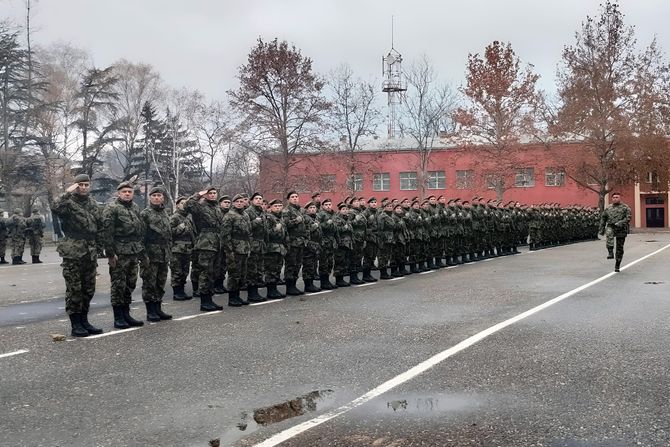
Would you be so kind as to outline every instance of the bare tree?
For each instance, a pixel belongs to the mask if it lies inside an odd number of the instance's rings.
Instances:
[[[231,106],[240,116],[239,139],[247,149],[265,158],[276,166],[279,186],[285,193],[290,187],[289,173],[292,166],[300,161],[294,155],[324,148],[323,130],[325,126],[325,114],[331,106],[321,93],[325,82],[313,72],[311,59],[304,57],[295,46],[291,46],[285,41],[280,42],[276,39],[267,43],[259,38],[257,44],[249,54],[247,64],[241,66],[238,71],[239,89],[229,92]]]
[[[494,187],[498,200],[502,200],[504,192],[512,186],[509,181],[521,166],[518,165],[518,153],[521,147],[521,140],[535,134],[538,111],[543,99],[535,86],[539,76],[533,73],[531,64],[522,69],[521,64],[510,43],[505,44],[495,40],[485,48],[483,57],[478,54],[469,54],[466,75],[466,84],[462,91],[469,103],[467,107],[459,109],[454,116],[460,127],[460,134],[467,139],[473,139],[486,176],[485,181]]]
[[[206,103],[202,97],[187,118],[189,125],[193,132],[198,149],[203,158],[203,171],[207,183],[214,184],[216,173],[225,178],[230,167],[230,155],[229,150],[233,136],[233,130],[231,126],[232,119],[223,102],[217,101]]]
[[[348,179],[347,188],[350,193],[354,192],[355,186],[354,177],[360,167],[360,162],[356,162],[356,153],[362,149],[363,138],[376,135],[376,129],[380,123],[382,114],[376,103],[377,98],[376,89],[373,83],[354,78],[354,73],[349,65],[343,64],[331,73],[328,82],[332,107],[329,113],[329,121],[340,142],[337,150],[346,156],[345,167]]]
[[[402,105],[402,114],[399,125],[402,135],[411,138],[416,146],[416,153],[418,157],[418,170],[417,181],[421,196],[425,195],[426,185],[432,152],[436,141],[441,134],[452,134],[454,126],[450,118],[456,106],[456,98],[450,87],[445,84],[437,84],[435,69],[426,55],[412,65],[405,74],[408,90]]]

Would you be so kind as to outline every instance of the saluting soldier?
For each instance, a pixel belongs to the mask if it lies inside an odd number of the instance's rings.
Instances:
[[[332,199],[326,198],[322,203],[321,210],[318,214],[318,219],[320,224],[322,235],[322,239],[319,257],[319,265],[318,269],[321,289],[328,290],[338,288],[334,284],[330,282],[330,276],[334,267],[334,256],[337,245],[337,227],[335,213],[332,208]]]
[[[296,191],[291,191],[286,195],[289,202],[287,207],[282,211],[285,226],[288,232],[287,253],[285,260],[285,271],[284,273],[286,284],[287,295],[300,295],[305,293],[296,287],[297,278],[299,277],[303,259],[303,252],[306,242],[306,229],[303,216],[300,208],[298,195]]]
[[[314,293],[322,290],[318,286],[314,285],[314,280],[318,279],[318,263],[322,240],[322,230],[317,215],[317,204],[312,201],[305,205],[305,223],[307,231],[307,241],[303,256],[302,275],[306,293]]]
[[[184,208],[187,197],[179,197],[176,202],[176,208],[170,219],[170,224],[172,236],[171,257],[170,261],[171,283],[173,290],[173,299],[177,301],[190,300],[192,297],[186,294],[185,289],[186,280],[189,274],[195,237],[193,224]]]
[[[6,252],[7,230],[7,220],[4,216],[4,210],[0,207],[0,264],[9,264],[5,259]]]
[[[246,281],[247,267],[247,262],[251,249],[251,234],[252,230],[249,218],[244,212],[245,198],[240,194],[233,197],[231,210],[225,215],[222,225],[222,240],[226,254],[226,258],[228,266],[228,281],[227,285],[229,301],[228,306],[237,307],[244,305],[249,304],[249,301],[255,302],[266,301],[266,298],[251,298],[247,301],[240,298],[240,291]]]
[[[133,326],[142,326],[144,322],[134,319],[130,314],[130,306],[132,299],[132,294],[136,286],[139,263],[144,256],[144,240],[145,228],[138,205],[133,202],[134,192],[134,185],[127,181],[123,181],[117,186],[117,199],[103,210],[103,228],[105,252],[108,258],[109,270],[111,281],[111,300],[114,316],[114,327],[124,329]]]
[[[172,240],[170,219],[165,208],[165,192],[162,187],[156,186],[149,191],[149,206],[140,212],[146,230],[144,239],[145,249],[145,257],[140,265],[140,275],[142,279],[142,297],[147,310],[147,320],[153,322],[172,319],[172,315],[165,313],[162,309],[162,304],[170,257]]]
[[[42,263],[40,256],[43,244],[44,228],[44,219],[40,214],[38,208],[33,208],[31,216],[26,221],[27,228],[26,233],[27,239],[30,247],[32,262],[34,264]]]
[[[8,220],[9,240],[10,238],[12,253],[12,265],[19,265],[27,263],[22,258],[25,247],[26,237],[26,231],[27,227],[26,220],[22,215],[22,211],[20,208],[16,208],[12,216]]]
[[[265,255],[265,268],[267,291],[267,299],[279,299],[284,298],[287,296],[280,292],[277,287],[280,280],[280,276],[284,258],[286,254],[286,243],[287,233],[283,223],[282,216],[283,203],[278,199],[274,199],[269,202],[269,212],[267,215],[268,243]]]
[[[57,250],[62,259],[61,267],[66,286],[65,309],[70,319],[71,325],[71,335],[77,337],[84,337],[95,334],[102,334],[102,330],[90,324],[88,316],[91,301],[95,292],[97,265],[97,246],[102,234],[102,213],[96,201],[89,196],[91,183],[88,174],[79,174],[74,179],[74,183],[67,188],[64,194],[60,195],[53,203],[52,212],[59,220],[64,236],[58,243]]]
[[[265,286],[264,274],[265,270],[264,265],[264,257],[267,241],[267,230],[266,213],[262,207],[263,198],[260,193],[256,192],[251,195],[251,205],[247,208],[245,212],[251,224],[251,239],[250,252],[247,263],[247,268],[246,283],[248,287],[247,297],[250,302],[259,302],[266,301],[264,297],[258,293],[258,289]]]

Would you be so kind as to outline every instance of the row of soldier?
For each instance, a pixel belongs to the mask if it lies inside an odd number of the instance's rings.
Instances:
[[[130,315],[131,296],[139,273],[143,281],[142,294],[149,322],[172,318],[161,309],[169,269],[175,300],[191,299],[184,290],[190,267],[193,290],[200,298],[200,311],[222,310],[213,300],[213,294],[228,293],[228,305],[237,306],[286,297],[276,287],[285,281],[287,294],[292,295],[376,281],[370,271],[378,269],[382,280],[450,265],[518,253],[517,246],[525,242],[529,233],[532,250],[548,245],[598,237],[598,213],[591,209],[576,207],[561,209],[553,205],[526,207],[514,202],[504,203],[476,198],[471,202],[434,197],[394,200],[369,198],[353,197],[333,207],[332,201],[317,194],[302,208],[294,190],[287,195],[288,206],[276,199],[266,203],[261,194],[218,197],[217,188],[211,187],[191,196],[178,198],[176,211],[170,216],[165,208],[165,190],[155,186],[149,193],[149,206],[142,211],[133,201],[134,185],[126,181],[119,184],[115,201],[101,209],[89,195],[91,179],[81,174],[64,194],[55,201],[52,211],[60,220],[65,237],[58,244],[66,286],[66,309],[71,319],[73,336],[85,336],[102,332],[88,321],[89,304],[94,294],[98,247],[102,246],[108,259],[115,328],[125,328],[144,324]],[[296,285],[301,271],[306,290],[300,290]],[[247,291],[246,301],[240,297],[240,290]],[[267,287],[267,296],[262,296],[258,290]],[[227,291],[223,283],[227,273]],[[283,268],[284,280],[279,279]]]
[[[38,208],[33,208],[32,213],[29,218],[25,218],[21,209],[17,208],[11,216],[7,218],[4,217],[4,210],[0,208],[0,264],[8,264],[5,258],[8,244],[9,243],[13,265],[21,265],[26,263],[23,259],[24,250],[27,241],[29,246],[33,264],[42,263],[40,256],[42,248],[42,241],[44,234],[44,219],[40,214]]]

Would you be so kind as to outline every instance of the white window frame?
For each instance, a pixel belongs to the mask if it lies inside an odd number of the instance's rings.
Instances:
[[[426,188],[433,190],[442,190],[446,189],[446,172],[442,170],[443,171],[428,171],[426,179]]]
[[[417,171],[405,171],[399,173],[399,178],[400,190],[417,190],[418,186],[417,181]]]

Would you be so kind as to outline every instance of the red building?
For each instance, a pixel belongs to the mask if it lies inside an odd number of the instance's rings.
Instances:
[[[421,170],[421,154],[418,150],[403,148],[401,140],[393,140],[394,146],[383,141],[378,147],[354,152],[336,152],[301,154],[292,158],[288,178],[284,178],[279,160],[263,158],[260,169],[261,187],[267,197],[281,197],[286,189],[294,189],[301,195],[301,203],[306,203],[314,191],[321,191],[323,198],[330,197],[335,203],[352,194],[380,199],[384,197],[397,198],[434,195],[469,200],[473,197],[496,198],[496,191],[490,180],[491,173],[505,177],[505,186],[502,196],[504,201],[517,201],[528,204],[553,203],[598,206],[598,194],[578,184],[567,175],[561,165],[567,160],[585,156],[578,143],[553,144],[550,150],[540,144],[527,144],[515,154],[514,166],[497,169],[497,164],[492,164],[490,155],[478,147],[441,147],[432,149],[425,170]],[[668,227],[668,193],[650,192],[651,182],[621,188],[623,201],[631,207],[634,227]],[[419,186],[423,177],[425,188]]]

